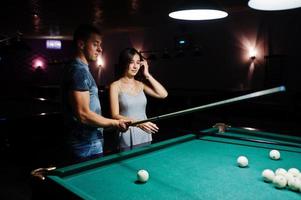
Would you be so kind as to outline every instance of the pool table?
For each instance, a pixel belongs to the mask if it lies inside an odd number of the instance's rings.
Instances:
[[[58,195],[57,199],[81,199],[126,199],[137,200],[160,199],[169,200],[182,199],[232,199],[255,199],[274,200],[293,199],[300,200],[301,192],[294,192],[288,189],[276,189],[272,183],[267,183],[262,180],[261,174],[263,170],[268,168],[274,170],[281,168],[288,169],[294,167],[301,169],[301,138],[296,136],[290,136],[273,133],[264,132],[248,128],[235,128],[227,127],[223,130],[216,127],[196,132],[187,132],[186,135],[130,151],[112,155],[57,169],[45,176],[45,182],[53,188],[46,196]],[[150,178],[146,183],[138,183],[136,175],[139,169],[144,169],[149,172]],[[242,168],[237,166],[236,160],[242,154],[249,159],[249,167]],[[269,151],[276,148],[281,154],[281,160],[273,160],[269,158]]]

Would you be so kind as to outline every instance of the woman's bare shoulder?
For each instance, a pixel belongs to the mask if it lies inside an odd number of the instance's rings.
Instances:
[[[109,85],[115,87],[120,85],[120,80],[117,80],[113,82]]]
[[[144,90],[144,88],[145,84],[141,81],[136,80],[135,82],[137,87],[140,89],[138,90]]]
[[[117,80],[113,82],[110,84],[110,89],[117,89],[119,92],[121,81],[119,80]]]

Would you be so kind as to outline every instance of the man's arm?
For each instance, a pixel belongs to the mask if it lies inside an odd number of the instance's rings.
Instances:
[[[69,96],[73,111],[80,122],[84,124],[87,124],[98,127],[107,127],[112,126],[120,128],[124,128],[122,122],[123,121],[106,118],[90,110],[89,104],[90,100],[89,92],[87,91],[70,91]]]

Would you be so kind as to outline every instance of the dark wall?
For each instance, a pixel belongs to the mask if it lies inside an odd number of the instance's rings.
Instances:
[[[110,31],[105,33],[103,44],[105,65],[101,70],[95,69],[95,76],[99,85],[107,85],[114,80],[114,67],[117,62],[119,51],[126,47],[133,46],[144,52],[144,56],[149,57],[155,55],[158,59],[150,59],[151,67],[151,72],[169,88],[192,89],[228,89],[241,90],[266,87],[285,83],[295,90],[300,91],[300,83],[298,76],[300,69],[300,51],[301,38],[300,9],[280,12],[262,12],[251,10],[233,12],[226,18],[218,20],[199,22],[185,22],[170,20],[167,24],[134,29]],[[24,39],[24,41],[6,46],[1,46],[0,79],[2,83],[10,82],[12,84],[54,85],[59,83],[62,67],[65,61],[69,60],[71,56],[71,41],[63,41],[62,50],[46,50],[44,39]],[[31,65],[32,59],[39,57],[45,60],[47,67],[41,70],[35,70]],[[248,46],[257,48],[258,54],[253,63],[248,56]],[[178,38],[185,38],[190,44],[182,49],[175,45]],[[171,58],[161,58],[164,51],[168,52]],[[199,48],[199,53],[195,56],[195,48]],[[178,51],[183,50],[181,55]]]
[[[123,48],[129,46],[134,46],[143,51],[152,51],[157,56],[157,60],[150,60],[151,64],[151,70],[156,76],[160,80],[169,88],[196,89],[236,89],[240,90],[267,87],[283,83],[287,84],[295,90],[300,90],[300,82],[296,76],[300,71],[300,61],[298,58],[300,54],[300,46],[301,40],[299,36],[301,31],[300,16],[300,10],[294,10],[285,12],[275,13],[253,11],[233,13],[228,17],[220,20],[203,22],[172,22],[165,26],[151,27],[147,29],[130,32],[115,33],[111,33],[107,36],[104,44],[105,48],[106,64],[103,77],[103,84],[108,84],[112,79],[113,69],[118,57],[118,52]],[[175,39],[180,36],[186,38],[191,42],[190,48],[183,50],[184,55],[180,57],[177,56],[178,52],[175,46]],[[248,57],[248,45],[257,48],[258,54],[254,62]],[[167,59],[161,59],[164,49],[168,50],[171,58]],[[200,48],[201,54],[197,56],[193,56],[195,46]],[[145,53],[144,56],[149,56],[153,53]],[[275,82],[271,79],[279,79]]]

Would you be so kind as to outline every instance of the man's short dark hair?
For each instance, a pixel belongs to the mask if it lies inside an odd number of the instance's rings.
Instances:
[[[86,41],[90,38],[91,34],[96,33],[94,34],[102,35],[101,31],[96,27],[92,25],[88,24],[82,24],[76,29],[73,35],[73,43],[76,44],[78,40]]]

